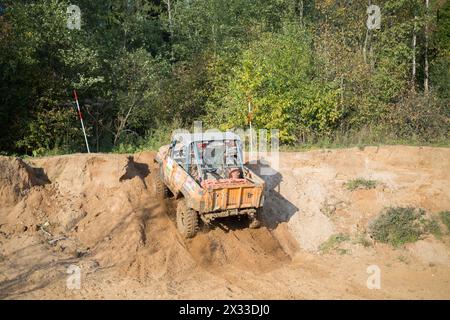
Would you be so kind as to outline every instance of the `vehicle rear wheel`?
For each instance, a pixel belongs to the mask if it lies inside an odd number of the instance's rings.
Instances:
[[[198,215],[196,211],[190,208],[188,208],[184,199],[179,201],[177,208],[176,221],[177,219],[177,227],[182,236],[186,238],[191,238],[195,236],[198,230]]]
[[[250,221],[249,228],[252,229],[256,229],[261,227],[261,223],[258,219],[252,218],[251,219],[251,223]]]

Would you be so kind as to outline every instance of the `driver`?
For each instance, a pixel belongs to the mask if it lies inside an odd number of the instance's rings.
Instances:
[[[241,171],[240,168],[230,168],[229,171],[228,177],[231,179],[239,179],[241,175]]]

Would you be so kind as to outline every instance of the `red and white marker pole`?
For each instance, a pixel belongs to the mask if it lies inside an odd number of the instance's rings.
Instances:
[[[87,149],[88,153],[90,153],[90,151],[88,143],[87,138],[83,121],[83,119],[79,104],[77,94],[75,88],[73,91],[75,101],[76,101],[77,108],[79,116],[81,123],[82,128],[84,136]]]

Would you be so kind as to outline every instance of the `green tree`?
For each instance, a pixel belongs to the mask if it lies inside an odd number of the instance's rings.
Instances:
[[[167,66],[164,62],[153,58],[145,49],[140,49],[134,52],[129,52],[123,51],[115,61],[115,65],[112,68],[112,84],[114,107],[114,145],[118,143],[122,134],[130,133],[138,136],[142,134],[156,122],[157,118],[156,116],[161,115],[162,109],[157,100],[161,94],[162,87],[161,83]]]
[[[63,110],[70,99],[70,93],[72,88],[87,90],[103,80],[100,74],[95,50],[84,43],[83,31],[66,29],[66,14],[67,2],[52,0],[44,0],[37,3],[18,2],[8,7],[5,15],[2,19],[1,23],[7,30],[0,45],[0,59],[2,83],[0,88],[1,100],[2,129],[1,147],[11,150],[17,149],[22,151],[29,152],[35,149],[41,149],[44,144],[48,149],[54,146],[58,137],[64,137],[70,128],[61,126],[56,120],[60,120],[67,124],[74,115]],[[47,141],[43,142],[41,136],[41,132],[55,132],[53,144]],[[71,137],[64,142],[69,149],[77,140]]]
[[[333,82],[323,82],[314,78],[313,55],[311,48],[311,38],[306,31],[288,24],[284,33],[276,34],[269,33],[262,36],[261,40],[257,40],[243,53],[240,65],[235,69],[226,89],[227,94],[220,101],[220,105],[212,105],[210,109],[210,118],[212,124],[219,119],[221,128],[227,128],[246,125],[247,105],[250,104],[253,111],[253,122],[256,128],[280,129],[280,137],[283,142],[294,142],[309,133],[322,134],[329,133],[337,123],[341,115],[338,98],[339,90]],[[217,111],[219,116],[214,116]]]

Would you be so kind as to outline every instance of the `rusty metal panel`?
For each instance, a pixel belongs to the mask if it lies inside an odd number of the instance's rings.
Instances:
[[[228,188],[227,191],[227,200],[226,207],[231,209],[232,208],[237,208],[239,205],[240,192],[241,188]]]
[[[249,187],[245,188],[243,188],[242,195],[242,202],[241,207],[250,207],[254,206],[254,201],[258,196],[258,192],[257,188]]]
[[[233,186],[229,185],[225,187],[211,189],[204,195],[205,211],[212,211],[244,208],[259,207],[260,201],[262,194],[262,186],[254,186],[250,185],[242,186]]]

